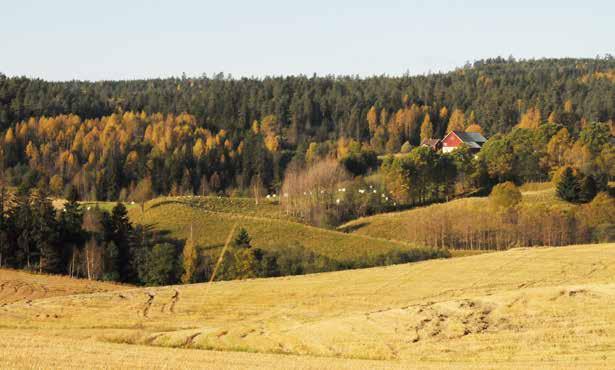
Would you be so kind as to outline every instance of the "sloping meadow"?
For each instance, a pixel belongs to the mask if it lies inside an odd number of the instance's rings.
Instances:
[[[435,247],[478,250],[482,249],[500,250],[518,246],[530,246],[545,245],[550,246],[611,241],[611,235],[615,222],[615,201],[606,194],[600,194],[589,204],[577,205],[561,201],[556,197],[554,188],[545,188],[524,191],[522,202],[513,209],[503,210],[492,207],[488,198],[466,198],[406,211],[377,215],[358,219],[341,226],[339,230],[356,234]]]
[[[283,251],[291,247],[295,249],[299,248],[348,268],[387,264],[385,260],[393,255],[404,254],[408,260],[399,262],[407,262],[448,256],[447,251],[423,247],[412,243],[398,242],[361,235],[354,235],[306,225],[285,214],[277,204],[265,201],[256,205],[253,199],[207,197],[170,197],[156,199],[147,203],[143,214],[138,206],[131,208],[129,214],[133,222],[152,226],[154,229],[168,232],[173,237],[179,239],[187,239],[192,231],[196,243],[201,251],[217,257],[234,226],[245,228],[250,235],[252,246],[269,252]]]

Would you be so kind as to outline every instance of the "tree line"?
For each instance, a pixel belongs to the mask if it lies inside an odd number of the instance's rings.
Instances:
[[[22,187],[11,193],[3,187],[0,191],[0,268],[16,268],[43,273],[59,274],[96,280],[116,281],[125,283],[155,285],[175,283],[182,267],[179,257],[182,251],[183,242],[169,237],[163,232],[141,225],[135,225],[129,220],[126,208],[122,203],[117,203],[110,212],[94,206],[83,207],[77,200],[74,193],[58,210],[43,189],[33,190]]]

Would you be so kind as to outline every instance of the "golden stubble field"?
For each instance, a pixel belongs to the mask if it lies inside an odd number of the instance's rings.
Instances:
[[[527,248],[445,260],[435,260],[403,265],[301,276],[201,284],[152,288],[132,288],[16,301],[12,300],[0,307],[0,368],[310,368],[430,368],[453,367],[481,368],[612,368],[615,364],[615,243],[553,248]],[[0,271],[0,282],[12,276]],[[44,285],[46,278],[37,275],[38,283]]]
[[[114,283],[91,281],[84,279],[74,279],[64,276],[38,275],[16,270],[0,269],[0,307],[15,302],[30,302],[37,299],[87,293],[92,293],[124,289],[126,289],[126,286]]]

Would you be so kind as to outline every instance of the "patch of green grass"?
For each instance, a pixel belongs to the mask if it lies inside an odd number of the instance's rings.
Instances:
[[[119,202],[103,201],[84,201],[80,203],[83,209],[94,208],[98,207],[99,208],[106,211],[111,212],[113,208]],[[130,202],[124,202],[124,206],[129,210],[135,208],[139,208],[138,204]]]
[[[552,186],[541,190],[536,190],[522,191],[523,198],[522,199],[522,205],[542,204],[550,206],[554,206],[566,208],[573,208],[575,205],[565,201],[559,198],[556,194],[556,189]]]
[[[417,247],[413,244],[380,239],[367,236],[349,234],[315,227],[300,223],[286,216],[275,203],[262,203],[257,206],[253,200],[238,198],[194,197],[164,197],[148,202],[142,215],[140,207],[134,207],[129,210],[129,216],[133,222],[153,226],[156,230],[167,231],[172,238],[185,239],[189,236],[191,223],[196,243],[205,251],[215,252],[223,246],[228,234],[235,224],[246,229],[251,236],[253,246],[272,251],[293,244],[298,244],[315,253],[339,261],[356,261],[368,256],[376,256],[395,250],[407,251]]]
[[[270,218],[298,221],[298,220],[286,214],[280,206],[278,202],[269,200],[265,198],[261,198],[257,204],[254,198],[230,197],[208,196],[184,196],[180,197],[163,197],[155,199],[154,204],[161,204],[169,201],[174,202],[178,202],[207,211],[240,214],[246,216]]]

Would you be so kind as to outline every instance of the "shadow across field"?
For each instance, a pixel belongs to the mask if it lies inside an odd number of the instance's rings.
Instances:
[[[337,229],[339,231],[346,233],[350,233],[355,232],[359,230],[364,227],[368,226],[371,224],[368,222],[358,222],[351,224],[342,226]]]

